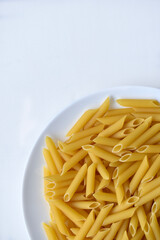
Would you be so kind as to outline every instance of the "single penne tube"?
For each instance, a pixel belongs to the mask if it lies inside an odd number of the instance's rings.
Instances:
[[[43,154],[49,170],[50,171],[52,175],[54,175],[58,173],[58,171],[55,164],[53,159],[49,151],[50,150],[48,150],[44,148],[43,150]]]
[[[78,223],[85,220],[86,218],[82,215],[79,213],[74,209],[67,204],[61,200],[54,200],[52,201],[55,206],[59,209],[73,222],[79,227],[79,224]]]
[[[96,201],[73,201],[75,202],[70,202],[69,205],[74,208],[85,209],[94,209],[99,207],[100,205],[100,203]]]
[[[121,185],[126,182],[129,178],[133,176],[139,167],[140,163],[139,161],[137,162],[136,162],[129,167],[125,172],[125,174],[122,173],[118,176],[117,185]]]
[[[144,158],[146,154],[144,153],[139,153],[133,152],[131,153],[127,153],[122,156],[119,160],[121,162],[131,162],[144,160],[142,159]]]
[[[78,163],[87,155],[87,152],[82,149],[80,149],[77,153],[70,158],[70,160],[65,163],[64,164],[63,166],[61,175],[63,175],[76,165]]]
[[[44,179],[48,181],[49,182],[53,182],[57,183],[58,182],[62,182],[66,180],[66,181],[74,178],[77,173],[78,172],[74,170],[70,170],[72,171],[69,171],[63,175],[60,175],[58,174],[44,177]]]
[[[132,196],[122,202],[121,203],[120,205],[116,205],[113,209],[112,207],[111,214],[115,213],[120,212],[129,208],[135,204],[139,199],[140,198],[136,196]]]
[[[47,224],[45,223],[43,223],[43,227],[47,236],[48,240],[58,240],[58,238],[53,228]]]
[[[92,195],[96,198],[95,199],[99,201],[99,200],[102,201],[113,202],[117,202],[116,194],[112,193],[107,193],[100,191],[98,191],[94,194]]]
[[[108,127],[100,133],[99,132],[98,137],[108,137],[114,134],[120,130],[121,129],[122,129],[126,119],[126,115],[119,120]]]
[[[116,239],[117,240],[122,240],[122,237],[124,233],[127,229],[128,227],[129,219],[125,219],[127,220],[124,220],[117,234]]]
[[[137,213],[138,220],[140,224],[142,230],[143,230],[147,221],[147,217],[144,209],[143,206],[141,206],[137,209],[136,213]]]
[[[127,198],[131,197],[131,195],[129,187],[129,180],[125,181],[125,183],[123,185],[124,190],[125,194],[125,198]]]
[[[109,233],[110,229],[111,228],[104,228],[100,229],[97,233],[92,239],[93,240],[103,240],[105,236]]]
[[[145,131],[150,127],[152,121],[152,117],[147,118],[140,126],[139,126],[131,133],[122,140],[116,145],[114,146],[113,151],[114,152],[119,152],[123,149],[127,147]]]
[[[71,158],[71,156],[69,154],[62,152],[59,148],[58,151],[60,155],[65,162],[69,161]],[[78,163],[72,168],[75,169],[76,171],[80,171],[79,170],[81,167],[82,166]]]
[[[108,233],[104,239],[105,240],[113,240],[120,228],[122,224],[122,221],[117,221],[119,222],[116,222],[111,225],[109,233]]]
[[[66,153],[71,151],[75,151],[80,149],[82,145],[84,145],[92,143],[92,141],[95,137],[96,136],[93,135],[89,136],[79,139],[76,141],[69,143],[65,143],[59,142],[59,146],[61,150],[62,151]]]
[[[89,136],[94,135],[99,133],[104,129],[104,125],[102,124],[99,125],[91,128],[89,128],[85,130],[83,130],[79,132],[73,134],[67,141],[67,143],[71,143],[83,138]]]
[[[160,186],[154,189],[150,192],[141,197],[140,197],[139,201],[134,205],[136,206],[141,206],[149,201],[155,199],[153,198],[157,198],[160,194]]]
[[[70,136],[75,133],[79,132],[85,125],[93,116],[98,110],[99,109],[90,109],[86,111],[79,119],[69,131],[66,135],[66,136]]]
[[[97,119],[98,118],[103,116],[107,111],[109,107],[109,96],[102,104],[98,109],[98,110],[86,124],[85,123],[84,129],[87,129],[91,127],[96,123]]]
[[[75,236],[74,240],[83,240],[86,236],[89,231],[95,220],[95,213],[93,209],[89,214],[86,220],[83,225],[80,229],[76,236]]]
[[[90,159],[91,157],[92,162],[96,164],[97,171],[99,172],[103,179],[108,180],[109,178],[109,173],[106,168],[102,162],[99,157],[98,157],[92,153],[89,153]]]
[[[159,142],[160,142],[160,132],[159,132],[156,134],[146,142],[145,143],[145,144],[150,145],[155,144]]]
[[[90,153],[92,153],[101,158],[109,162],[115,162],[119,160],[119,156],[118,158],[117,156],[102,149],[96,146],[92,145],[84,145],[82,148],[86,151]]]
[[[96,169],[96,165],[97,164],[93,163],[88,167],[87,171],[87,175],[86,190],[86,197],[87,197],[91,196],[94,192],[95,188],[95,177]]]
[[[130,162],[126,162],[128,163],[124,163],[115,168],[112,175],[112,179],[114,179],[119,178],[117,177],[121,174],[133,164]]]
[[[148,240],[152,240],[150,239],[155,240],[156,240],[156,239],[153,232],[151,227],[147,221],[143,230],[146,238]]]
[[[93,141],[96,143],[104,145],[113,147],[115,145],[119,142],[119,140],[114,138],[111,138],[107,137],[109,138],[105,137],[96,137],[96,139],[95,137]]]
[[[160,123],[153,125],[152,127],[148,129],[140,136],[139,137],[139,138],[134,141],[131,145],[132,148],[135,149],[136,149],[142,145],[148,140],[153,137],[156,133],[160,131]]]
[[[106,114],[104,115],[108,117],[120,115],[126,114],[124,115],[131,113],[135,112],[134,111],[134,109],[132,108],[120,108],[116,109],[108,110]]]
[[[135,174],[131,180],[129,185],[130,193],[133,194],[137,188],[141,181],[144,176],[149,168],[149,165],[148,158],[146,155],[140,165]]]
[[[110,162],[109,165],[111,167],[117,167],[121,165],[122,164],[118,161],[119,162]]]
[[[160,113],[160,108],[156,108],[150,107],[152,108],[134,108],[135,113],[136,112],[145,113]]]
[[[46,188],[47,186],[48,192],[50,190],[57,189],[69,186],[72,181],[72,179],[69,180],[68,180],[61,182],[53,182],[55,181],[47,183]]]
[[[56,224],[52,222],[51,221],[51,226],[52,226],[59,240],[66,240],[66,237],[60,233],[60,231],[58,229]]]
[[[107,126],[111,125],[120,119],[127,114],[119,114],[121,115],[109,116],[108,116],[101,118],[97,118],[97,120],[101,123],[105,125],[109,125]],[[128,113],[126,117],[126,122],[130,121],[134,119],[133,115],[129,114]]]
[[[43,167],[43,174],[44,178],[47,177],[51,176],[51,172],[45,167]],[[44,197],[47,191],[48,191],[47,187],[48,181],[44,179],[43,186],[44,184]],[[46,199],[47,201],[47,198]]]
[[[50,202],[50,207],[52,212],[54,216],[55,222],[59,231],[60,231],[60,233],[66,236],[70,235],[70,232],[68,228],[66,227],[62,213],[56,206],[54,206],[53,202]]]
[[[160,145],[144,145],[140,147],[136,150],[136,151],[140,153],[146,153],[144,154],[149,153],[160,153]]]
[[[56,167],[59,173],[60,172],[61,172],[63,165],[63,161],[57,150],[57,149],[53,141],[50,137],[46,137],[46,144],[52,157]]]
[[[50,190],[46,192],[46,197],[50,197],[48,199],[52,200],[54,197],[58,197],[64,195],[68,187],[68,186],[65,187],[57,189]]]
[[[138,219],[137,214],[134,214],[131,218],[129,224],[129,231],[132,237],[134,237],[136,235],[138,224]]]
[[[122,240],[129,240],[127,232],[125,231],[122,236]]]
[[[105,226],[106,226],[112,223],[126,219],[130,218],[132,217],[134,213],[137,208],[133,207],[134,208],[130,208],[126,210],[112,214],[106,217],[102,225]]]
[[[152,214],[151,216],[150,225],[154,234],[156,240],[159,240],[160,236],[160,228],[159,224],[157,220],[157,218],[155,214]]]
[[[151,212],[154,214],[156,214],[160,208],[160,196],[158,197],[154,200],[154,202],[152,206]]]
[[[141,240],[143,238],[144,234],[144,233],[141,228],[142,227],[139,227],[134,237],[131,238],[131,240]]]
[[[117,179],[115,179],[114,182],[116,195],[118,204],[119,206],[121,204],[124,198],[125,194],[124,190],[123,185],[118,185],[117,187]]]
[[[87,172],[87,164],[84,164],[78,172],[77,174],[70,185],[66,191],[64,195],[64,201],[66,202],[70,201],[77,190],[81,183],[84,179],[85,176]]]
[[[157,178],[156,178],[152,180],[149,182],[143,183],[141,187],[139,187],[138,192],[139,192],[139,196],[143,196],[152,190],[159,186],[160,181],[160,177],[159,177]]]
[[[160,122],[160,114],[158,113],[133,113],[133,116],[146,119],[147,118],[151,116],[152,117],[152,121],[155,122]]]
[[[122,129],[111,136],[113,137],[111,138],[116,138],[117,140],[120,139],[124,138],[134,131],[134,128],[125,128],[123,129]]]
[[[158,108],[160,105],[158,101],[157,100],[149,99],[119,99],[115,101],[122,106],[126,107],[139,108]]]
[[[133,119],[128,122],[124,124],[124,128],[134,128],[138,126],[144,122],[144,119],[142,118],[137,118]]]
[[[99,147],[99,148],[104,150],[110,153],[112,153],[112,149],[114,149],[110,146],[108,146],[100,144],[96,144],[93,146],[98,147]],[[125,149],[117,153],[114,154],[119,157],[122,156],[127,153],[130,153],[130,151]]]
[[[160,155],[158,155],[158,156],[154,161],[147,172],[146,173],[141,182],[142,183],[148,182],[152,180],[159,170],[160,168]]]
[[[87,237],[92,237],[97,234],[101,227],[104,220],[107,216],[111,210],[113,206],[113,204],[107,204],[109,205],[105,205],[104,208],[103,206],[99,213],[97,217],[96,218],[95,223],[94,221],[93,225],[89,231],[87,235]]]

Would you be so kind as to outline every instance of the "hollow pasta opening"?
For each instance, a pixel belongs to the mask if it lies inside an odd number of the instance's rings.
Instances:
[[[89,206],[90,209],[92,209],[96,208],[100,206],[100,203],[96,202],[98,203],[94,202],[96,203],[91,203]]]
[[[51,182],[46,185],[48,189],[54,189],[56,187],[56,183],[55,182]]]
[[[133,204],[137,202],[139,199],[139,197],[135,196],[133,196],[129,198],[127,202],[129,203],[133,203]]]
[[[58,140],[58,145],[61,151],[63,151],[64,147],[63,143],[59,141]]]
[[[143,178],[142,183],[146,183],[151,181],[153,178],[154,177],[149,177],[144,179]]]
[[[83,149],[87,151],[95,147],[92,145],[85,145],[81,147],[83,148]]]
[[[145,152],[148,147],[148,145],[144,145],[140,147],[137,149],[137,153],[138,152],[142,153]]]
[[[157,212],[157,205],[155,201],[152,206],[152,212],[155,213]]]
[[[126,128],[125,130],[124,128],[123,134],[127,136],[129,134],[132,132],[133,132],[134,129],[130,128]]]
[[[117,167],[113,172],[112,179],[116,179],[118,176],[119,169]]]
[[[147,221],[144,227],[144,229],[143,229],[146,234],[149,233],[149,229],[150,227],[148,222]]]
[[[121,151],[123,147],[122,148],[122,144],[118,144],[115,146],[114,147],[112,151],[115,152],[120,152]]]
[[[124,162],[128,160],[131,155],[131,154],[128,153],[128,154],[123,155],[120,159],[119,161]]]
[[[130,232],[133,238],[135,235],[136,231],[132,224],[131,224],[129,228]]]
[[[64,196],[64,201],[67,202],[70,200],[70,197],[68,193],[67,192]]]
[[[160,107],[160,103],[156,100],[154,100],[152,101],[155,106]]]

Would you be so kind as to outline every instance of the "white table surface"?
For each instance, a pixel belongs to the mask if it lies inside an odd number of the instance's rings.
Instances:
[[[110,87],[125,85],[140,85],[156,87],[160,87],[160,0],[138,0],[132,1],[124,0],[118,1],[96,0],[77,1],[73,0],[49,1],[13,1],[0,1],[0,124],[0,193],[0,240],[30,240],[25,225],[23,215],[21,198],[23,178],[28,156],[36,140],[49,121],[58,113],[74,101],[89,94],[106,89]]]

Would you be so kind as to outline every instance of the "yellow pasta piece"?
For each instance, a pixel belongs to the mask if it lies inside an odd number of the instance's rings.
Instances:
[[[144,119],[142,118],[137,118],[133,119],[128,122],[124,124],[124,128],[133,128],[138,126],[144,122]]]
[[[68,160],[66,163],[65,162],[62,169],[62,173],[61,173],[62,175],[68,171],[72,168],[84,158],[87,154],[87,152],[82,149],[80,150],[74,155],[73,154],[73,158],[72,156],[69,162]]]
[[[160,181],[160,177],[156,178],[149,182],[142,184],[142,187],[141,184],[138,190],[140,196],[142,196],[146,194],[152,190],[159,186]]]
[[[70,202],[69,205],[74,208],[87,209],[94,209],[99,207],[100,205],[100,203],[95,201],[73,201],[75,202]]]
[[[61,157],[58,152],[56,147],[53,141],[50,137],[46,137],[46,144],[50,152],[55,164],[58,171],[59,172],[61,172],[63,164],[62,158]]]
[[[156,108],[150,107],[152,108],[134,108],[135,113],[136,112],[145,113],[160,113],[160,108]]]
[[[98,186],[97,191],[101,190],[106,187],[110,184],[111,179],[109,178],[108,180],[102,179]]]
[[[92,117],[98,110],[99,109],[90,109],[86,111],[79,119],[69,131],[66,135],[66,136],[70,136],[75,133],[79,132]]]
[[[113,206],[113,204],[107,204],[109,205],[105,205],[100,211],[93,225],[87,235],[87,237],[92,237],[97,234],[101,227],[104,220],[107,216],[111,210]]]
[[[86,145],[82,147],[84,150],[90,153],[92,153],[101,158],[107,161],[112,162],[118,161],[119,159],[117,156],[102,149],[96,146],[92,145]]]
[[[99,134],[98,136],[101,137],[108,137],[112,135],[121,129],[122,129],[123,126],[126,119],[126,115],[119,120],[113,124],[111,125],[100,133]]]
[[[152,127],[148,129],[137,139],[131,144],[131,146],[133,149],[137,149],[139,147],[152,137],[158,132],[160,131],[160,123],[153,125]]]
[[[153,202],[153,200],[152,200],[148,202],[144,205],[144,208],[146,213],[150,213],[152,204]]]
[[[118,176],[117,185],[120,185],[126,182],[130,177],[134,175],[138,168],[139,168],[140,162],[136,162],[130,166],[125,172],[125,174],[122,173]]]
[[[127,232],[126,231],[123,233],[122,240],[129,240]]]
[[[79,171],[66,191],[64,195],[64,201],[66,202],[70,201],[74,194],[77,190],[80,185],[80,184],[83,180],[87,172],[87,164],[84,164]]]
[[[135,117],[144,118],[144,119],[147,118],[151,116],[152,117],[152,121],[156,122],[160,122],[160,114],[158,113],[132,113]]]
[[[115,101],[122,106],[128,107],[139,108],[158,108],[160,105],[158,101],[151,99],[119,99]]]
[[[157,197],[160,196],[160,186],[156,188],[150,192],[141,197],[140,197],[139,201],[134,205],[136,206],[140,206]]]
[[[112,207],[111,214],[113,213],[120,212],[129,208],[135,204],[139,199],[140,198],[136,196],[132,196],[122,202],[121,203],[120,205],[116,205],[113,209]]]
[[[131,162],[127,162],[127,163],[120,164],[119,166],[115,168],[113,172],[112,179],[115,179],[122,173],[132,165],[132,163]]]
[[[60,233],[60,231],[58,229],[56,224],[52,222],[51,223],[51,224],[59,240],[66,240],[66,237]]]
[[[152,206],[152,212],[153,214],[157,213],[160,208],[160,196],[158,197],[154,200],[154,202]]]
[[[62,151],[66,153],[68,152],[75,151],[80,149],[82,145],[84,145],[92,143],[92,140],[96,137],[92,135],[90,136],[89,136],[79,139],[76,141],[69,143],[63,144],[65,143],[59,142],[59,146],[61,150]]]
[[[84,129],[87,129],[93,126],[96,122],[97,118],[102,117],[107,111],[109,107],[109,96],[102,104],[99,108],[98,110],[86,124],[84,127]]]
[[[83,240],[85,236],[86,236],[89,231],[95,220],[95,213],[93,209],[88,216],[82,227],[81,227],[79,231],[75,237],[74,240]]]
[[[124,220],[117,234],[116,239],[117,240],[121,240],[124,233],[127,229],[128,227],[129,219],[125,219],[127,220]]]
[[[69,161],[71,158],[71,156],[69,154],[65,153],[60,150],[58,150],[59,153],[62,158],[65,162]],[[73,165],[73,170],[74,168],[77,172],[81,167],[81,166],[78,162],[74,167]]]
[[[117,202],[116,194],[112,193],[107,193],[100,191],[98,191],[94,194],[93,195],[97,200],[111,202]]]
[[[100,229],[97,233],[92,239],[93,240],[103,240],[105,236],[109,233],[110,229],[111,228],[104,228]]]
[[[143,230],[147,240],[156,240],[156,239],[153,232],[151,227],[147,221]]]
[[[147,217],[144,209],[143,206],[141,206],[137,209],[136,213],[137,213],[138,220],[140,224],[142,230],[144,230],[145,225],[147,221]]]
[[[120,221],[112,224],[109,232],[105,238],[103,239],[106,240],[113,240],[116,235],[122,224],[122,221]]]
[[[109,115],[110,117],[113,116],[125,114],[132,113],[134,112],[134,109],[132,108],[120,108],[116,109],[108,110],[106,114],[104,115],[108,117]]]
[[[49,182],[46,187],[47,187],[48,192],[50,190],[62,188],[69,186],[72,181],[72,179],[70,179],[65,181],[59,182],[57,182],[57,183],[53,181],[54,182]]]
[[[158,133],[148,140],[145,144],[149,145],[150,143],[150,145],[155,144],[159,142],[160,142],[160,132],[158,132]]]
[[[120,205],[121,204],[123,200],[125,195],[123,185],[118,185],[117,187],[117,179],[115,179],[114,182],[116,194],[118,205]]]
[[[152,121],[152,117],[147,118],[140,126],[139,126],[131,133],[122,140],[116,145],[115,146],[113,149],[113,152],[119,152],[123,149],[127,147],[145,131],[150,127]]]
[[[151,181],[159,170],[160,168],[160,155],[158,155],[158,156],[154,161],[149,169],[145,175],[142,180],[142,184],[143,183]]]
[[[63,175],[62,176],[58,174],[50,176],[46,176],[44,179],[49,181],[50,182],[54,183],[52,182],[56,183],[55,184],[59,182],[62,182],[68,180],[73,179],[77,173],[77,171],[72,170],[70,171],[69,171]]]
[[[68,143],[70,143],[78,140],[85,137],[97,134],[103,130],[104,129],[104,125],[102,124],[99,125],[91,128],[89,128],[85,130],[83,130],[79,132],[75,133],[71,136],[67,142]]]
[[[146,173],[149,168],[149,164],[147,156],[146,155],[140,165],[135,174],[130,182],[129,188],[132,195],[134,193],[142,179]]]
[[[49,170],[51,173],[53,175],[58,173],[58,171],[56,167],[52,157],[50,153],[47,149],[44,148],[43,150],[43,154]]]
[[[134,237],[136,235],[138,224],[138,219],[137,214],[135,214],[131,217],[129,225],[129,231],[132,237]]]
[[[122,129],[114,134],[113,133],[112,138],[116,138],[117,140],[120,139],[124,138],[130,134],[134,131],[134,128],[126,128]]]
[[[104,145],[113,147],[115,145],[120,141],[118,140],[113,138],[101,137],[96,137],[93,141],[96,143]]]
[[[121,162],[131,162],[144,160],[142,159],[144,158],[146,154],[142,153],[138,153],[134,152],[132,153],[128,153],[123,155],[119,160]]]
[[[88,167],[87,173],[87,177],[86,190],[86,197],[92,196],[90,195],[93,194],[95,189],[95,179],[96,165],[97,164],[93,163]]]
[[[151,217],[151,220],[150,225],[154,234],[156,240],[159,240],[160,236],[160,228],[158,223],[157,218],[155,214],[154,213]]]
[[[43,227],[45,231],[48,238],[48,240],[58,240],[58,238],[53,228],[47,224],[45,223],[43,223]]]
[[[99,157],[95,156],[93,153],[89,153],[89,155],[93,163],[95,163],[98,171],[99,172],[103,179],[108,180],[109,178],[109,173],[106,168],[102,162]]]
[[[144,145],[140,147],[136,150],[136,151],[140,153],[146,153],[144,154],[149,153],[160,153],[160,145]]]
[[[130,218],[132,217],[136,209],[135,207],[131,208],[130,208],[126,210],[112,214],[106,217],[102,225],[103,226],[107,226],[109,224],[119,221]]]
[[[136,233],[134,237],[131,238],[131,240],[141,240],[143,238],[144,234],[144,233],[141,228],[139,228]]]
[[[130,114],[125,115],[127,114],[120,114],[122,115],[111,116],[107,117],[109,116],[101,118],[97,118],[97,120],[101,123],[105,125],[111,125],[117,121],[119,120],[126,115],[126,122],[130,121],[131,120],[135,118]]]

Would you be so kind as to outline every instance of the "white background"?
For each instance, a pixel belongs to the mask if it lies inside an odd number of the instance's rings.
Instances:
[[[106,89],[110,87],[126,85],[139,85],[160,87],[160,0],[124,0],[118,1],[92,0],[27,1],[9,1],[0,1],[0,194],[0,240],[29,240],[23,217],[21,194],[22,190],[23,177],[28,156],[36,140],[49,121],[62,110],[74,101],[89,94]]]

